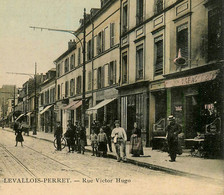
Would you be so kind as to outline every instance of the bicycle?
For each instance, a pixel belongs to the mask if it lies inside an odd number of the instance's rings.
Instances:
[[[66,147],[67,143],[65,138],[63,136],[61,139],[61,149],[64,149]],[[55,137],[54,144],[54,146],[57,150],[57,140]]]

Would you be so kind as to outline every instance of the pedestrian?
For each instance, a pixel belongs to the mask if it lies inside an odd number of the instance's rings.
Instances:
[[[56,125],[56,129],[54,135],[55,139],[56,137],[57,143],[57,150],[60,151],[61,151],[61,144],[62,132],[62,128],[60,122],[58,121]]]
[[[18,142],[21,142],[21,146],[23,147],[23,143],[22,143],[24,140],[22,134],[22,128],[21,124],[20,124],[15,132],[16,138],[16,143],[15,147],[17,147]]]
[[[115,127],[112,132],[111,135],[112,138],[116,149],[117,159],[118,162],[120,162],[121,158],[120,153],[120,149],[122,152],[122,161],[125,162],[126,162],[126,146],[127,136],[125,131],[124,128],[120,127],[120,123],[119,120],[115,120]]]
[[[98,144],[98,148],[99,156],[102,152],[102,156],[105,157],[106,157],[107,153],[107,142],[108,142],[106,134],[103,130],[103,128],[100,128],[100,133],[98,135],[97,140]]]
[[[91,132],[92,130],[90,137],[91,144],[92,148],[92,156],[96,155],[97,157],[98,153],[98,148],[97,135],[92,128]]]
[[[133,157],[140,157],[138,156],[143,155],[143,148],[141,136],[141,129],[138,128],[138,124],[136,121],[134,124],[134,129],[132,130],[132,134],[130,140],[130,153],[131,153]]]
[[[69,152],[74,151],[72,147],[72,145],[74,138],[74,134],[70,125],[69,126],[69,122],[67,125],[67,129],[64,135],[65,138],[67,142],[68,148],[69,151],[67,152]]]
[[[80,143],[79,148],[79,153],[80,153],[84,154],[85,150],[86,140],[86,132],[85,128],[80,125],[79,126],[79,145]]]
[[[111,128],[107,125],[105,121],[103,123],[103,127],[102,127],[104,132],[105,132],[107,137],[109,149],[111,153],[112,151],[111,136]]]
[[[76,127],[73,125],[71,120],[68,120],[68,124],[72,131],[71,132],[71,148],[73,153],[75,150],[75,140],[76,134],[75,136],[76,132]]]
[[[166,136],[168,144],[168,151],[171,159],[170,162],[172,162],[176,161],[176,155],[178,152],[178,134],[180,134],[182,130],[181,126],[177,123],[176,122],[175,117],[172,115],[168,117],[169,123],[165,130],[166,130]]]

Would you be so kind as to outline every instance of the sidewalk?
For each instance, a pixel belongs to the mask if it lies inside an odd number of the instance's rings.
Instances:
[[[177,157],[176,162],[169,162],[169,158],[168,153],[156,150],[152,150],[151,148],[144,148],[144,155],[140,157],[132,157],[129,153],[129,146],[128,143],[126,148],[127,156],[127,162],[140,166],[143,166],[151,169],[163,171],[173,174],[205,178],[213,180],[217,180],[217,182],[223,182],[224,176],[224,160],[216,159],[207,159],[196,157],[192,157],[189,152],[183,152],[183,154]],[[30,132],[30,137],[34,137],[40,139],[51,142],[54,140],[54,135],[51,133],[46,133],[37,131],[37,135],[32,135],[32,132]],[[108,157],[116,159],[116,155],[114,145],[113,148],[113,152],[108,152]],[[91,146],[86,146],[86,151],[91,152]],[[12,131],[12,129],[6,128],[4,129],[8,131]]]

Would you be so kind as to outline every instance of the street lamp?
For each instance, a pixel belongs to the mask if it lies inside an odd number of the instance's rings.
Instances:
[[[34,98],[34,122],[35,122],[34,126],[33,135],[37,135],[37,93],[36,95],[37,91],[36,93],[37,83],[36,79],[37,69],[37,65],[35,61],[35,74],[29,73],[21,73],[9,72],[6,73],[10,74],[25,75],[26,75],[30,76],[33,80],[34,78],[34,95],[35,93]],[[14,110],[15,108],[15,101],[14,103]],[[15,95],[15,92],[14,93]],[[14,111],[15,113],[15,110]]]
[[[69,33],[73,35],[77,38],[81,45],[83,53],[83,85],[82,102],[82,124],[84,128],[85,126],[85,96],[86,74],[86,61],[85,57],[86,51],[86,19],[86,9],[84,8],[83,26],[83,45],[78,35],[79,32],[70,30],[56,29],[48,28],[38,27],[30,26],[30,28],[43,30],[56,31],[60,32],[64,32]]]

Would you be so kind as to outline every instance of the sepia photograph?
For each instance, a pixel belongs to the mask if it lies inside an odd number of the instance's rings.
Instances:
[[[48,0],[0,0],[0,195],[9,195],[144,195],[224,195],[224,190],[224,18],[224,4],[222,0]]]

